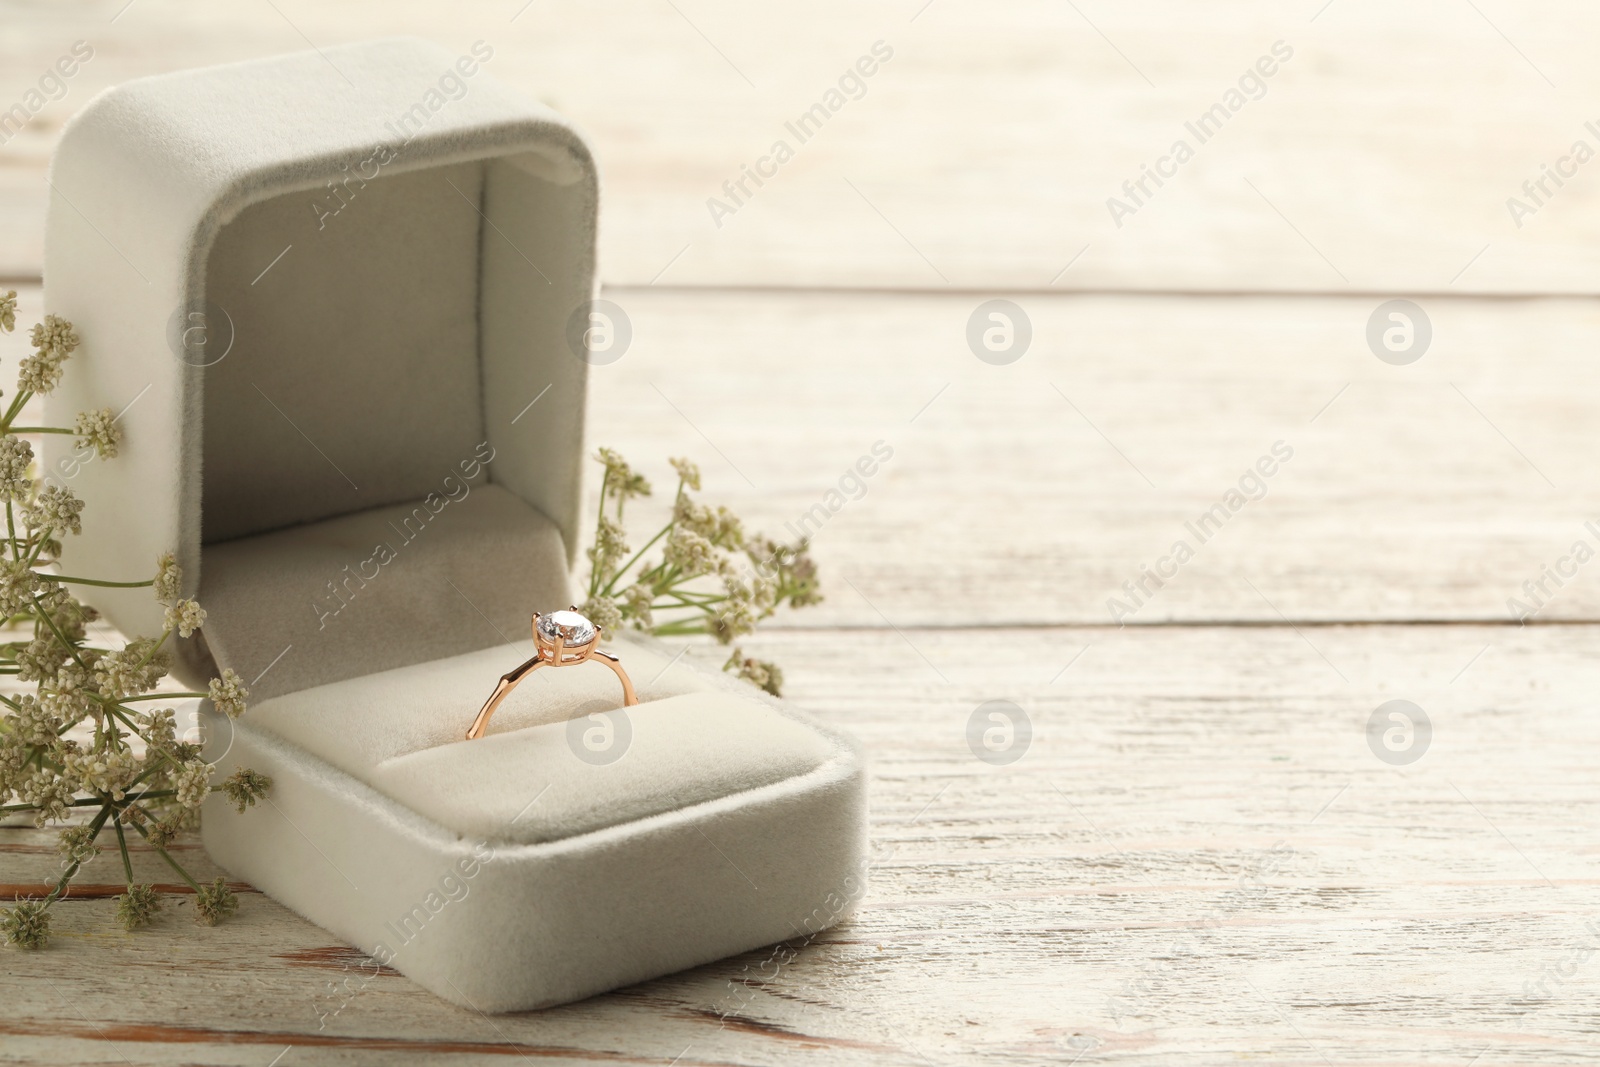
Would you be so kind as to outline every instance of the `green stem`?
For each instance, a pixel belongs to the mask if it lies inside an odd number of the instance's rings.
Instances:
[[[56,885],[44,899],[44,903],[46,907],[59,898],[72,878],[80,868],[80,863],[74,861],[64,872],[61,878]]]
[[[33,427],[8,427],[9,432],[17,434],[30,433],[76,434],[76,429],[55,427],[31,426]]]
[[[68,867],[55,887],[45,898],[45,906],[58,899],[81,866],[81,861],[76,861]],[[89,839],[91,844],[97,836],[114,807],[111,802],[103,801],[104,806],[100,812],[91,822],[89,826],[92,831]]]
[[[597,532],[596,537],[598,546],[598,536],[599,524],[603,523],[605,515],[605,507],[609,477],[609,468],[607,476],[603,477],[597,516]],[[596,595],[600,574],[598,565],[591,561],[591,574],[588,592],[588,597],[592,598]]]
[[[713,604],[728,599],[727,594],[707,593],[698,593],[693,591],[673,588],[665,590],[659,595],[677,598],[687,606],[691,605],[698,606]],[[669,607],[673,605],[663,605]]]
[[[659,564],[639,575],[637,581],[641,584],[648,584],[654,592],[660,592],[672,583],[666,577],[669,573],[669,568],[664,558]]]
[[[64,635],[56,625],[54,620],[35,596],[29,596],[37,612],[37,618],[47,626],[80,667],[87,671],[88,667],[81,658],[76,648]]]
[[[120,814],[112,820],[118,842],[119,849],[125,870],[126,878],[126,884],[131,888],[134,884],[134,876],[124,831],[120,819]]]
[[[37,541],[30,550],[26,561],[26,565],[31,568],[36,564],[48,541],[48,534],[53,531],[47,529],[42,531]]]
[[[10,805],[0,806],[0,813],[10,813],[30,811],[35,811],[39,809],[39,805],[33,804],[14,804]],[[70,807],[85,806],[102,803],[99,798],[87,798],[68,802],[66,806]]]
[[[626,563],[617,572],[601,592],[601,596],[611,594],[618,580],[643,557],[646,552],[658,542],[661,538],[669,533],[675,524],[669,522]]]
[[[659,636],[680,636],[698,634],[703,634],[711,632],[705,625],[703,620],[683,620],[654,626],[650,632]]]
[[[113,588],[131,588],[148,587],[153,585],[154,579],[132,582],[118,582],[55,574],[45,574],[41,576],[55,581]]]
[[[675,565],[664,573],[653,585],[653,591],[658,593],[667,591],[681,580],[682,569]]]
[[[177,795],[175,790],[159,790],[146,792],[126,797],[123,806],[143,800]],[[102,797],[95,796],[68,801],[66,807],[88,807],[106,803]],[[39,810],[37,804],[14,804],[0,807],[0,813],[16,813]]]
[[[11,423],[21,411],[28,399],[32,397],[32,392],[27,390],[20,390],[0,420],[0,434],[11,432]]]
[[[154,656],[164,644],[173,631],[170,627],[164,630],[159,640],[152,645],[152,646],[135,666],[134,670],[139,670],[149,663]]]
[[[135,821],[134,828],[179,875],[198,895],[202,889],[190,876],[167,852],[163,847],[150,841],[149,833]]]
[[[12,502],[8,499],[6,503],[6,512],[8,536],[11,549],[12,559],[20,558],[21,553],[16,540]]]
[[[121,699],[118,703],[126,703],[140,701],[194,698],[209,698],[209,692],[162,692],[126,697]]]

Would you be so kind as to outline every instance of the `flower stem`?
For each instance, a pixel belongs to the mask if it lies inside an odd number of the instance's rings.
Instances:
[[[596,544],[599,545],[599,526],[604,522],[606,498],[610,480],[608,467],[605,477],[603,476],[597,516],[597,523]],[[591,562],[591,574],[588,592],[589,598],[595,596],[599,586],[600,571],[598,563]]]
[[[148,832],[135,821],[134,827],[137,832],[149,842],[154,849],[197,894],[201,893],[201,888],[184,869],[168,853],[165,848],[150,840]]]
[[[53,618],[40,602],[36,596],[29,596],[37,612],[37,618],[44,622],[64,648],[69,652],[80,667],[87,671],[88,667],[82,659],[73,643],[66,638],[57,626]]]
[[[126,877],[126,884],[131,888],[135,881],[124,831],[121,823],[120,813],[112,820],[118,842],[120,854],[124,865]]]
[[[76,875],[81,866],[82,860],[72,863],[64,872],[61,878],[45,899],[46,906],[61,896],[72,878]],[[112,813],[114,806],[110,801],[103,801],[104,806],[89,825],[91,832],[88,842],[92,843],[102,828],[108,816]]]
[[[600,592],[602,596],[611,594],[618,580],[635,564],[639,561],[650,548],[671,531],[675,523],[669,523],[659,531],[626,563],[616,571],[610,582]]]
[[[75,434],[77,430],[69,428],[34,426],[32,427],[9,427],[7,431],[14,434],[35,433]]]
[[[55,574],[44,574],[42,576],[54,581],[82,584],[94,586],[116,588],[131,588],[148,587],[153,585],[154,579],[131,582],[118,582]]]
[[[152,646],[135,666],[134,670],[139,670],[149,663],[154,656],[164,644],[173,631],[170,627],[163,631],[162,635]]]
[[[11,423],[21,411],[29,398],[33,395],[31,391],[25,390],[20,390],[0,420],[0,433],[11,433]]]
[[[705,624],[704,620],[694,619],[692,620],[682,620],[663,624],[653,627],[651,633],[660,636],[677,636],[709,633],[710,631]]]

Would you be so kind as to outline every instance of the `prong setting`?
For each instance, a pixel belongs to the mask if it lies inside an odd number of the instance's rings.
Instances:
[[[584,662],[590,658],[598,646],[602,630],[575,609],[534,615],[532,626],[533,635],[540,657],[552,665],[570,665]]]
[[[577,611],[575,607],[546,614],[534,613],[531,628],[536,647],[535,656],[512,672],[503,676],[495,690],[481,708],[465,737],[470,741],[484,736],[491,716],[504,698],[531,672],[539,668],[580,664],[593,659],[613,671],[622,687],[624,708],[638,704],[637,694],[630,679],[615,655],[598,651],[602,628]]]

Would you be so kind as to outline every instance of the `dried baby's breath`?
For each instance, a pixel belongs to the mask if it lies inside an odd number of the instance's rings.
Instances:
[[[238,905],[237,897],[227,886],[224,880],[219,877],[211,885],[200,887],[196,895],[196,921],[205,925],[215,925],[234,912]]]
[[[75,431],[79,448],[93,448],[101,458],[113,458],[117,456],[122,437],[122,430],[110,408],[103,408],[98,410],[79,413],[76,419]]]
[[[34,351],[20,362],[19,391],[0,417],[0,502],[7,522],[0,536],[0,618],[19,634],[0,645],[0,671],[34,687],[32,692],[0,697],[0,813],[27,813],[41,827],[74,819],[58,836],[65,870],[46,897],[18,902],[0,913],[0,932],[11,945],[38,949],[50,938],[50,909],[112,832],[127,878],[127,891],[118,898],[117,918],[130,931],[148,924],[162,904],[153,885],[134,881],[125,832],[138,832],[196,893],[198,917],[205,923],[219,922],[237,907],[237,899],[222,881],[201,887],[166,849],[177,834],[196,828],[199,808],[206,795],[219,788],[242,809],[267,794],[269,778],[243,768],[218,786],[196,747],[177,740],[174,712],[147,704],[170,669],[169,638],[189,636],[203,624],[206,614],[194,600],[180,599],[182,575],[171,553],[156,561],[156,577],[142,581],[116,581],[59,573],[61,538],[82,531],[84,504],[69,487],[41,482],[25,432],[77,433],[81,447],[92,447],[102,459],[116,456],[122,431],[110,408],[79,414],[75,429],[14,426],[30,397],[53,389],[80,340],[69,321],[49,315],[30,332]],[[151,586],[165,613],[165,628],[158,637],[132,639],[119,648],[91,643],[87,624],[99,616],[71,594],[78,585]],[[168,692],[161,697],[209,697],[217,710],[233,718],[245,711],[248,694],[237,675],[228,670],[204,692]],[[0,333],[15,329],[15,293],[0,295]]]
[[[249,690],[245,688],[239,675],[230,668],[224,670],[222,678],[210,680],[207,695],[217,711],[223,713],[230,719],[235,719],[245,711]]]
[[[271,779],[267,776],[246,768],[240,768],[218,787],[230,800],[241,814],[266,795],[271,785]]]
[[[126,892],[117,897],[117,920],[130,932],[150,924],[162,906],[162,900],[152,884],[129,884]]]
[[[670,520],[647,541],[644,548],[630,556],[622,523],[624,502],[632,497],[649,495],[649,483],[612,449],[601,448],[595,458],[605,469],[594,545],[587,551],[591,564],[587,599],[580,610],[607,632],[624,625],[660,635],[706,634],[725,644],[749,633],[781,606],[802,607],[821,601],[816,569],[805,540],[786,545],[761,536],[748,536],[739,517],[726,507],[705,505],[688,494],[701,488],[702,473],[694,463],[678,457],[669,461],[679,477]],[[723,667],[777,696],[783,677],[775,665],[744,657],[737,651]],[[660,559],[650,563],[644,556],[660,544]]]

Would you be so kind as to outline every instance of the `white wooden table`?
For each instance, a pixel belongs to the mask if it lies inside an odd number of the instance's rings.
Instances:
[[[551,98],[592,129],[608,172],[607,293],[634,322],[627,357],[593,373],[590,432],[664,480],[667,455],[695,455],[715,496],[772,533],[799,520],[877,440],[895,455],[816,535],[828,598],[746,646],[784,665],[788,696],[863,738],[873,758],[871,890],[856,917],[807,944],[757,952],[548,1012],[488,1018],[444,1004],[397,975],[382,974],[319,1028],[319,1010],[362,957],[245,886],[237,917],[214,930],[193,927],[180,906],[151,934],[125,935],[112,919],[120,863],[102,855],[56,911],[56,943],[39,954],[0,949],[0,1063],[457,1063],[491,1055],[560,1063],[1324,1063],[1488,1065],[1599,1062],[1600,847],[1595,844],[1600,561],[1563,583],[1528,627],[1512,624],[1506,605],[1600,520],[1590,461],[1598,438],[1593,176],[1586,171],[1521,231],[1505,220],[1503,200],[1581,132],[1594,11],[1563,3],[1536,17],[1504,5],[1234,4],[1198,18],[1183,6],[838,4],[757,12],[728,2],[639,5],[471,4],[374,3],[183,6],[122,0],[76,9],[6,4],[0,107],[70,40],[93,33],[99,53],[70,94],[0,152],[0,261],[36,312],[41,168],[60,123],[90,87],[149,71],[402,30],[458,43],[495,34],[503,75]],[[897,57],[808,153],[719,232],[702,202],[877,38],[895,41]],[[1117,232],[1102,201],[1279,37],[1299,54],[1174,187]],[[1294,456],[1121,628],[1106,607],[1279,440]],[[1410,367],[1380,363],[1365,343],[1366,319],[1393,290],[1414,295],[1433,321],[1433,347]],[[972,310],[996,295],[1017,301],[1033,321],[1033,346],[1009,367],[979,362],[964,339]],[[991,699],[1021,706],[1034,734],[1020,761],[994,767],[968,748],[969,717]],[[1368,718],[1394,698],[1423,707],[1434,733],[1420,759],[1394,765],[1368,748]],[[0,896],[37,891],[57,865],[52,833],[0,829]],[[141,877],[168,879],[152,855],[135,851]]]

